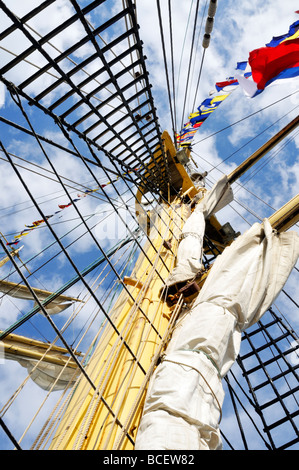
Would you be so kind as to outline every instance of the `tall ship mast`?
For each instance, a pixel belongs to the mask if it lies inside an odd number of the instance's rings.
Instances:
[[[1,374],[0,449],[145,451],[150,450],[271,450],[298,449],[298,300],[297,296],[299,243],[298,228],[299,212],[297,138],[298,129],[299,21],[287,0],[276,22],[270,21],[253,37],[249,35],[276,12],[272,4],[257,15],[254,0],[250,11],[233,12],[231,0],[222,6],[217,0],[176,2],[117,0],[54,0],[1,2],[0,140],[1,160],[0,358]],[[242,33],[242,19],[248,13],[248,35]]]

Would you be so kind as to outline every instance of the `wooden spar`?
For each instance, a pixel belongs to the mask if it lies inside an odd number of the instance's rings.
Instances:
[[[282,232],[287,230],[294,225],[299,221],[299,194],[298,194],[283,206],[273,214],[269,217],[269,221],[271,224],[271,226],[279,232]]]
[[[227,176],[230,184],[234,182],[267,153],[279,143],[299,125],[299,115],[294,119],[249,157]],[[277,211],[268,218],[273,228],[280,232],[285,231],[295,224],[299,221],[299,194],[289,201]]]
[[[19,253],[18,255],[19,251],[23,248],[23,246],[18,249],[11,251],[10,255],[13,257],[16,256],[19,258]],[[0,267],[1,267],[5,264],[10,260],[9,256],[7,256],[5,257],[0,260]]]
[[[0,292],[3,292],[14,297],[24,298],[28,299],[32,298],[28,289],[27,286],[13,282],[1,280],[0,283]],[[82,302],[82,300],[68,296],[60,295],[54,298],[54,302]],[[37,288],[31,288],[35,293],[43,299],[47,298],[55,294],[52,292]]]
[[[281,141],[298,126],[299,122],[299,115],[288,124],[280,131],[262,146],[234,170],[228,175],[228,180],[230,184],[237,180],[242,175],[251,167],[261,158]]]
[[[53,345],[19,335],[9,334],[4,339],[1,346],[3,349],[4,355],[8,354],[12,359],[15,354],[18,357],[39,361],[40,360],[54,364],[63,366],[67,364],[67,367],[77,368],[77,364],[68,356],[68,352],[65,348]],[[76,355],[81,356],[81,353],[75,352]]]

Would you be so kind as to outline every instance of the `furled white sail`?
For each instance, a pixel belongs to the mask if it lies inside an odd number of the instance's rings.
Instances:
[[[61,347],[55,345],[51,345],[38,340],[34,340],[26,337],[13,334],[8,334],[0,343],[0,360],[12,360],[16,361],[27,370],[30,377],[36,384],[45,390],[50,391],[62,390],[73,385],[80,371],[75,361],[68,356],[68,351]],[[80,353],[74,353],[79,357]]]
[[[222,448],[218,424],[221,416],[221,407],[224,396],[221,379],[228,372],[239,352],[242,331],[255,323],[272,304],[284,285],[299,256],[299,235],[295,232],[277,233],[266,218],[262,224],[254,224],[248,231],[238,238],[218,256],[203,287],[191,309],[183,313],[177,324],[167,349],[150,382],[143,413],[136,441],[136,449],[180,449],[205,450]]]
[[[34,298],[29,289],[24,285],[2,280],[0,280],[0,292],[5,293],[10,296],[21,299],[34,300]],[[80,300],[67,296],[59,295],[46,305],[44,307],[47,312],[51,315],[59,313],[71,306],[75,302]],[[41,302],[46,300],[50,295],[53,295],[53,292],[35,288],[32,288],[38,298]],[[37,305],[35,302],[35,306]]]
[[[18,361],[23,367],[27,368],[28,373],[30,377],[38,386],[47,391],[56,391],[63,390],[73,385],[79,374],[79,369],[75,370],[71,368],[55,364],[40,362],[37,366],[36,361],[22,359],[18,359]]]
[[[177,254],[176,266],[164,283],[168,286],[192,279],[199,273],[202,268],[202,253],[203,239],[205,231],[205,220],[212,215],[228,204],[233,201],[233,193],[225,174],[213,187],[211,190],[206,192],[194,211],[187,220],[182,230],[181,239],[178,249]]]

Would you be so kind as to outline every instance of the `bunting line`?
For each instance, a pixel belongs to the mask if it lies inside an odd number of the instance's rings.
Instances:
[[[215,89],[209,93],[209,97],[203,101],[196,112],[190,114],[187,122],[176,137],[178,145],[182,147],[190,146],[195,134],[204,122],[214,110],[218,108],[223,101],[240,85],[247,96],[251,98],[259,95],[267,86],[271,85],[274,81],[284,79],[291,79],[299,76],[299,21],[295,21],[289,28],[288,33],[277,37],[273,37],[271,41],[263,47],[250,52],[248,61],[238,62],[235,75],[215,84]]]
[[[100,189],[118,181],[121,177],[137,171],[141,168],[136,168],[117,177],[117,178],[104,184],[98,186],[94,189],[88,189],[81,193],[77,193],[77,198],[73,199],[69,203],[65,204],[59,204],[58,206],[60,210],[56,211],[52,214],[48,215],[43,219],[37,220],[31,223],[31,225],[25,225],[26,229],[22,230],[18,235],[14,236],[14,240],[6,243],[6,245],[11,246],[15,246],[26,236],[39,226],[43,224],[47,220],[51,218],[65,209],[73,205],[74,203],[79,201],[86,197],[88,194],[99,191]]]

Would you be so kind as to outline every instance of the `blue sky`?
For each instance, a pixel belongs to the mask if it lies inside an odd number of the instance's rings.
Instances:
[[[232,94],[205,122],[194,138],[193,157],[200,170],[208,171],[207,183],[209,187],[224,173],[228,173],[298,114],[299,98],[299,79],[270,87],[258,97],[251,99],[245,96],[241,89]],[[293,0],[260,2],[256,0],[237,2],[219,2],[210,46],[206,51],[196,102],[198,106],[206,98],[216,82],[234,74],[236,63],[247,59],[250,51],[267,43],[271,38],[287,32],[290,24],[299,19]],[[286,146],[280,145],[277,152],[272,152],[261,172],[258,165],[234,185],[235,201],[217,216],[222,223],[229,221],[236,231],[244,232],[253,222],[259,222],[285,203],[298,192],[299,169],[298,152],[299,138],[295,137]],[[40,166],[36,168],[13,156],[14,161],[41,174],[20,170],[26,182],[46,213],[52,213],[68,200],[58,183],[41,175],[48,175],[49,165],[32,139],[0,123],[1,139],[10,153]],[[137,0],[137,19],[140,25],[140,36],[143,41],[147,67],[161,128],[172,132],[156,6],[152,0]],[[201,47],[194,57],[185,114],[181,117],[192,31],[186,29],[189,16],[193,17],[196,1],[180,2],[174,0],[172,6],[174,39],[176,96],[178,123],[183,118],[186,123],[192,105],[201,59]],[[40,218],[40,214],[32,205],[27,194],[7,163],[0,161],[1,209],[1,231],[9,238],[23,229],[24,225]],[[87,197],[80,201],[80,210],[105,250],[127,234],[127,229],[105,201],[96,193],[95,197]],[[96,186],[89,173],[79,160],[63,151],[46,146],[55,167],[74,195],[83,187]],[[70,252],[80,270],[102,254],[90,236],[80,226],[63,239],[65,244],[79,238],[70,248]],[[38,274],[35,281],[53,291],[75,274],[63,256],[58,256]],[[30,23],[36,34],[44,34],[70,15],[71,9],[68,0],[60,0],[53,5],[52,15],[41,15],[39,22]],[[28,260],[53,242],[53,237],[46,228],[40,228],[23,239],[22,260]],[[65,145],[65,139],[52,121],[40,111],[25,107],[36,131]],[[30,308],[32,303],[7,298],[2,300],[0,313],[1,329],[6,328]],[[19,376],[27,376],[19,364],[3,363],[2,395],[7,397],[20,381]],[[116,185],[124,200],[119,199],[110,185],[107,190],[117,205],[123,218],[133,228],[137,226],[131,214],[123,206],[123,200],[133,207],[133,196],[121,181]],[[61,237],[78,224],[77,215],[72,207],[54,218],[56,232]],[[25,126],[23,117],[1,87],[1,115]],[[54,54],[54,47],[64,50],[83,34],[75,24],[65,36],[61,35],[47,49]],[[107,0],[89,19],[93,25],[108,18],[111,12],[118,11],[121,1]],[[1,61],[7,61],[11,53],[19,53],[26,45],[17,34],[12,40],[4,42],[0,55]],[[20,17],[40,2],[36,0],[25,1],[11,0],[8,5]],[[20,83],[32,70],[32,64],[27,63],[7,78]],[[54,245],[30,263],[30,270],[35,268],[58,251]],[[278,305],[282,308],[287,304],[286,315],[296,330],[299,320],[290,306],[281,298]],[[293,273],[285,289],[295,297],[298,273]],[[40,396],[37,387],[29,385],[24,401]],[[161,1],[164,32],[168,29],[167,2]],[[72,60],[79,61],[91,52],[87,44]],[[21,421],[28,421],[27,411],[19,402],[17,409]],[[46,328],[44,319],[39,315],[35,320],[35,329]],[[106,175],[94,168],[100,183],[108,182]],[[75,327],[82,327],[89,312],[84,312]],[[37,54],[29,59],[38,66],[42,64],[42,60]],[[84,155],[87,151],[83,143],[74,139]],[[70,295],[77,295],[80,288],[76,286],[70,290]],[[2,13],[0,20],[3,29],[8,23]],[[101,321],[101,315],[94,326],[93,334]],[[14,427],[13,418],[9,417],[7,423]],[[63,315],[58,324],[65,322],[67,315]],[[9,275],[9,266],[4,266],[4,273]],[[226,426],[230,419],[229,414],[225,419]],[[81,7],[89,2],[80,1]],[[40,82],[41,91],[45,84]],[[49,73],[49,84],[52,79]]]

